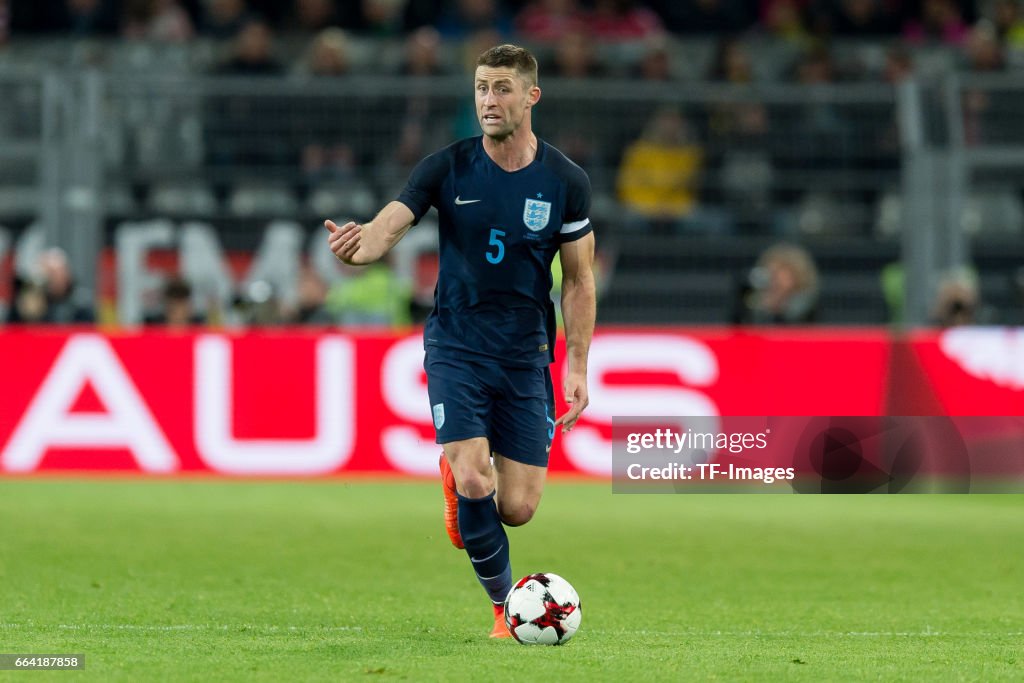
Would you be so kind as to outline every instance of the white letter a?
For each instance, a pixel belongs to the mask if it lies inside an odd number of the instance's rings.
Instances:
[[[144,472],[172,472],[178,468],[177,458],[131,379],[107,341],[98,335],[84,334],[70,337],[0,457],[0,468],[13,472],[27,472],[36,469],[50,447],[71,447],[80,449],[125,448],[131,452]],[[71,408],[87,382],[91,383],[97,396],[107,409],[107,413],[71,413]]]

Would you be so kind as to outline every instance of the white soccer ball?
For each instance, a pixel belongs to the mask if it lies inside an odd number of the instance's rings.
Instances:
[[[564,578],[552,573],[538,573],[525,576],[513,587],[505,601],[505,616],[506,624],[515,639],[522,644],[560,645],[569,641],[580,626],[582,615],[580,599],[575,589]]]

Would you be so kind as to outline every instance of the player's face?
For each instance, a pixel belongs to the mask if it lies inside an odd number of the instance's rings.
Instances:
[[[484,134],[493,139],[504,140],[513,134],[522,124],[528,111],[538,99],[540,92],[538,86],[529,86],[514,69],[507,68],[479,66],[476,70],[475,79],[476,105],[478,120]]]

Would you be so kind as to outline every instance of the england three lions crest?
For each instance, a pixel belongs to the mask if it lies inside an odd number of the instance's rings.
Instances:
[[[544,229],[548,224],[550,219],[552,203],[550,202],[533,199],[526,199],[524,208],[523,219],[526,226],[529,230],[536,232]]]

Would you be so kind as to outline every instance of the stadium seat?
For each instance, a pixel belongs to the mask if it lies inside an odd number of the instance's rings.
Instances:
[[[203,183],[190,182],[168,182],[156,185],[151,189],[148,204],[149,209],[159,215],[172,217],[179,216],[212,215],[218,210],[218,203],[211,189]]]
[[[30,186],[0,186],[0,218],[35,215],[39,208],[39,194],[37,188]]]
[[[1018,235],[1024,228],[1024,204],[1015,190],[1008,189],[990,189],[973,192],[968,196],[961,215],[961,225],[967,235]],[[882,197],[877,206],[874,225],[875,233],[878,237],[888,238],[899,235],[902,222],[902,199],[898,193],[889,193]]]
[[[273,216],[285,216],[294,215],[298,208],[298,204],[294,194],[287,185],[277,183],[247,182],[238,184],[232,191],[227,202],[229,212],[235,216],[248,217],[268,215]]]
[[[882,238],[893,238],[901,234],[903,218],[902,214],[903,204],[901,195],[896,192],[889,192],[880,198],[875,208],[874,231],[876,236]]]
[[[795,217],[797,231],[803,235],[853,235],[864,234],[870,222],[863,204],[843,200],[830,193],[810,192],[800,200]]]
[[[821,279],[819,301],[819,319],[821,323],[860,324],[879,324],[885,321],[888,315],[885,301],[877,273],[873,272],[851,272],[847,273],[827,272]]]
[[[1020,233],[1024,227],[1024,207],[1019,196],[1015,190],[1009,188],[973,192],[967,199],[962,216],[962,226],[967,235],[990,234],[1013,234]]]
[[[326,184],[320,185],[313,189],[307,201],[307,207],[313,213],[319,216],[329,216],[361,218],[371,218],[378,207],[376,197],[368,185],[356,181],[342,184]]]
[[[137,209],[137,204],[131,190],[128,186],[121,184],[117,184],[106,188],[103,192],[103,199],[105,211],[111,214],[122,216],[134,213]]]

